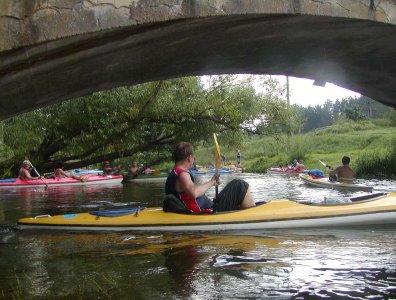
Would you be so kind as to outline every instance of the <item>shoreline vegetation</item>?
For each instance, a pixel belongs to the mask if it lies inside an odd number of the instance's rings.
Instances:
[[[341,165],[341,158],[346,155],[351,157],[351,166],[359,178],[396,179],[396,131],[394,126],[383,119],[357,121],[343,120],[335,124],[322,129],[318,129],[302,134],[298,134],[290,136],[282,135],[275,137],[261,137],[255,136],[245,137],[241,144],[242,162],[245,172],[254,173],[265,173],[269,167],[277,167],[281,163],[292,162],[294,158],[304,161],[306,169],[320,169],[327,174],[329,170],[320,164],[319,159],[334,167]],[[213,146],[199,146],[196,151],[197,164],[208,164],[208,158],[213,157]],[[235,163],[236,148],[225,145],[221,145],[222,152],[231,163]]]

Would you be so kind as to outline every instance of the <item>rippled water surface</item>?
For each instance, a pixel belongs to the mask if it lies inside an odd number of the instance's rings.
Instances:
[[[163,182],[142,182],[114,185],[75,187],[60,187],[0,190],[0,272],[0,299],[228,299],[396,299],[396,226],[361,227],[357,228],[254,231],[230,233],[161,234],[155,233],[87,233],[20,231],[13,227],[20,217],[43,214],[55,214],[87,211],[101,207],[114,208],[137,206],[160,206],[163,198]],[[289,177],[248,174],[222,175],[223,184],[236,177],[247,179],[256,201],[286,198],[296,201],[330,202],[341,203],[347,201],[349,197],[364,195],[366,192],[344,192],[328,189],[309,188],[297,177]],[[374,192],[387,192],[396,191],[396,181],[361,181],[374,187]],[[210,177],[201,176],[198,181],[206,180]],[[214,189],[208,194],[213,197]]]

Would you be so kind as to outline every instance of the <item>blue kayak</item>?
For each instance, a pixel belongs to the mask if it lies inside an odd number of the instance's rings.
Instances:
[[[216,172],[216,169],[209,169],[205,171],[203,170],[189,170],[190,173],[194,175],[211,174],[212,174]],[[218,169],[218,173],[221,174],[226,174],[233,173],[233,170],[229,169]]]
[[[91,170],[79,169],[75,169],[73,172],[76,174],[94,174],[96,175],[103,174],[103,171],[101,170]]]

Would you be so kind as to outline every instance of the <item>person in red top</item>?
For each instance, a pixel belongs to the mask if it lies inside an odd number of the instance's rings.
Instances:
[[[212,202],[204,193],[213,186],[220,184],[219,174],[215,174],[208,182],[201,184],[195,184],[193,176],[187,171],[193,167],[194,161],[193,147],[191,143],[185,142],[181,142],[176,145],[174,153],[175,166],[168,177],[165,186],[165,191],[166,195],[173,195],[183,201],[186,207],[190,212],[211,213],[214,211],[226,211],[247,208],[256,205],[249,191],[249,184],[243,180],[239,179],[235,179],[228,183],[226,187],[221,191],[216,199]]]

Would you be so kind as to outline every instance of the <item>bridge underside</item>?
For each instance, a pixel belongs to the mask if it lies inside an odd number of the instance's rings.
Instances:
[[[396,46],[395,41],[396,25],[353,19],[317,16],[267,15],[236,15],[182,20],[119,29],[75,36],[28,47],[11,50],[0,54],[0,120],[43,106],[115,87],[184,76],[218,74],[280,74],[331,82],[396,108]]]

